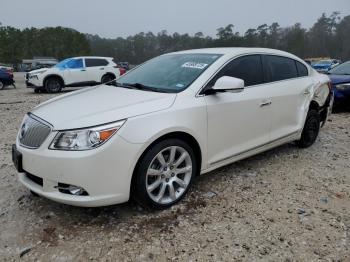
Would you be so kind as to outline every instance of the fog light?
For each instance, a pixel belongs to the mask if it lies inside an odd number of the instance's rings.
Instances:
[[[82,194],[84,190],[83,188],[75,186],[69,186],[68,190],[71,194],[76,195],[82,195]]]
[[[85,189],[81,187],[78,186],[61,183],[58,183],[58,186],[55,187],[59,190],[59,192],[72,195],[81,196],[87,196],[89,195]]]

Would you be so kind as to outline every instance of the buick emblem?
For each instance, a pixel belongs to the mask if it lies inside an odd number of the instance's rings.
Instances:
[[[28,125],[27,127],[26,123],[23,123],[22,127],[21,128],[19,138],[22,139],[26,134],[28,130]]]

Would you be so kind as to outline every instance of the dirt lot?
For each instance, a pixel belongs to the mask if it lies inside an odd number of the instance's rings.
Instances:
[[[53,95],[37,94],[24,87],[23,75],[16,74],[18,89],[7,88],[0,93],[0,260],[57,261],[84,261],[88,260],[115,261],[280,261],[350,261],[350,113],[335,114],[323,129],[316,144],[308,149],[300,150],[291,143],[251,158],[225,167],[200,177],[195,184],[194,188],[182,203],[169,210],[158,212],[146,212],[133,203],[101,208],[78,208],[55,203],[45,199],[32,196],[26,189],[17,182],[17,174],[11,162],[10,150],[22,118],[26,112],[39,103],[49,99]]]

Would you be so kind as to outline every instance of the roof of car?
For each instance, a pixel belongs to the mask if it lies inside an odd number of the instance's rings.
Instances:
[[[114,58],[112,57],[108,57],[94,56],[82,56],[78,57],[74,57],[75,59],[80,58],[85,58],[100,59],[108,59],[109,60]]]
[[[278,55],[301,59],[294,55],[284,51],[273,49],[266,48],[246,47],[222,47],[220,48],[213,48],[195,49],[176,52],[173,53],[179,53],[177,54],[184,53],[201,53],[214,54],[231,55],[233,56],[242,54],[257,53],[273,54]]]

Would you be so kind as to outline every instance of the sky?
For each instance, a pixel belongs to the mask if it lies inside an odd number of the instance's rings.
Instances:
[[[32,27],[61,26],[73,28],[84,33],[96,34],[109,38],[124,37],[142,32],[151,31],[155,33],[166,30],[170,33],[176,32],[193,34],[197,32],[202,32],[206,35],[215,36],[217,28],[233,24],[236,31],[243,33],[248,29],[265,23],[270,24],[277,21],[281,26],[289,26],[299,22],[306,28],[310,28],[323,12],[330,14],[334,11],[339,11],[343,16],[350,15],[350,0],[171,0],[50,0],[0,0],[1,9],[6,12],[0,12],[0,22],[4,25],[13,26],[19,28]]]

